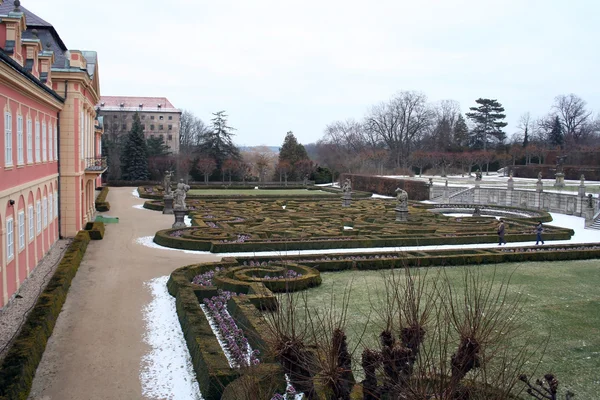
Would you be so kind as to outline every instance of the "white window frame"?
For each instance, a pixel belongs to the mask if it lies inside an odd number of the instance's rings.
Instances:
[[[52,223],[53,217],[53,194],[51,193],[49,193],[48,202],[48,217],[49,223]]]
[[[36,201],[36,219],[37,231],[36,229],[37,234],[40,234],[42,230],[42,222],[41,207],[41,203],[38,199],[38,201]]]
[[[53,136],[52,125],[53,124],[49,123],[47,129],[48,127],[48,160],[50,163],[53,159]]]
[[[80,113],[80,149],[81,159],[85,158],[84,157],[84,146],[83,142],[84,132],[84,125],[83,127],[84,121],[84,114],[82,110]]]
[[[25,247],[25,214],[24,210],[20,210],[18,213],[18,223],[19,227],[18,246],[19,251],[22,251]]]
[[[33,136],[32,125],[32,121],[29,117],[27,120],[27,163],[33,163]]]
[[[7,230],[6,238],[7,260],[7,261],[11,261],[14,257],[14,222],[13,217],[9,217],[6,221],[6,232]]]
[[[29,239],[30,241],[34,239],[35,235],[34,218],[34,206],[29,204],[28,209],[28,219]]]
[[[22,115],[17,115],[17,165],[23,165],[24,163],[24,148],[23,127],[23,119]]]
[[[54,161],[57,161],[58,159],[58,155],[59,151],[58,146],[58,128],[56,123],[55,122],[54,129]]]
[[[35,162],[38,163],[41,161],[41,152],[40,127],[40,123],[37,119],[35,122]]]
[[[43,225],[44,230],[48,225],[48,199],[45,197],[43,197],[42,202],[42,207]]]
[[[13,166],[13,147],[12,142],[13,144],[12,131],[12,113],[9,111],[5,111],[4,118],[5,143],[5,166],[9,167]]]
[[[45,121],[43,121],[42,124],[42,162],[46,162],[47,160],[47,126]]]

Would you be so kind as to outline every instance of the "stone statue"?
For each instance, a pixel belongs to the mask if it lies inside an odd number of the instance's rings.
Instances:
[[[408,196],[407,192],[400,188],[398,188],[394,191],[397,195],[397,199],[399,203],[397,208],[406,209],[407,209],[408,205]]]
[[[429,178],[429,185],[432,186],[433,186],[433,178]]]
[[[584,186],[585,182],[585,177],[583,173],[580,178],[580,185],[583,186]]]
[[[174,193],[174,208],[177,209],[186,209],[186,207],[185,200],[187,191],[189,191],[190,187],[189,185],[185,184],[183,179],[180,179],[180,181],[177,185],[177,187]]]
[[[542,179],[542,172],[540,171],[537,176],[538,177],[538,181],[541,181]]]
[[[482,179],[482,174],[480,170],[478,169],[475,174],[476,175],[476,179],[474,180],[478,181],[481,181]]]
[[[447,189],[448,185],[448,180],[445,180],[445,186]]]
[[[342,191],[345,193],[350,193],[352,192],[351,181],[349,178],[346,178],[344,183],[342,187]]]
[[[556,172],[559,173],[563,173],[563,167],[566,156],[558,156],[556,160]]]
[[[588,194],[588,206],[589,208],[593,208],[593,196],[592,194]]]
[[[171,184],[171,180],[173,175],[173,171],[165,171],[164,181],[163,182],[164,194],[165,196],[170,195],[172,195]]]

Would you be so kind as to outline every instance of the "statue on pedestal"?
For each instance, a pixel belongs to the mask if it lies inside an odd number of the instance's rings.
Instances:
[[[581,174],[580,181],[580,186],[585,186],[585,178],[584,174]]]
[[[186,209],[186,207],[185,200],[187,191],[189,191],[190,187],[189,185],[185,184],[183,179],[180,179],[180,181],[177,185],[177,187],[174,193],[174,208],[177,209],[182,209],[180,210]]]
[[[171,184],[172,177],[173,175],[173,171],[167,171],[169,170],[165,171],[165,174],[163,182],[164,194],[166,196],[172,195]]]
[[[475,174],[475,180],[477,181],[481,181],[482,179],[482,174],[480,170],[478,169]]]
[[[403,209],[407,209],[408,207],[408,196],[407,192],[400,188],[396,188],[395,192],[397,196],[398,204],[398,208]]]
[[[345,193],[349,193],[352,192],[351,181],[349,178],[346,178],[342,187],[342,191]]]
[[[542,178],[542,172],[540,172],[542,171],[538,172],[537,179],[538,177],[538,182],[541,182]]]

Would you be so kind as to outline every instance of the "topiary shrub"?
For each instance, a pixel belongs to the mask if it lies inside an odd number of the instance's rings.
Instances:
[[[106,201],[107,196],[109,191],[109,187],[102,187],[101,192],[97,197],[95,201],[95,207],[97,211],[101,212],[105,212],[110,210],[110,203]]]
[[[85,226],[85,230],[88,231],[91,240],[102,240],[104,236],[105,228],[105,224],[102,222],[87,222]]]

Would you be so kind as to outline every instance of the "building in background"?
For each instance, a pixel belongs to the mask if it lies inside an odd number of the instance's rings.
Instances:
[[[99,116],[103,117],[104,121],[105,133],[109,139],[114,141],[118,138],[127,134],[131,129],[134,113],[138,113],[143,126],[146,139],[153,138],[163,138],[165,144],[169,147],[172,154],[179,154],[179,138],[181,111],[173,106],[166,97],[140,97],[118,96],[102,96],[97,107]]]
[[[100,152],[102,128],[97,122],[95,106],[99,100],[99,87],[97,57],[95,52],[68,50],[52,25],[20,6],[18,1],[4,2],[0,0],[0,184],[0,307],[3,307],[55,242],[62,236],[74,236],[94,215],[95,189],[107,165]]]

